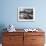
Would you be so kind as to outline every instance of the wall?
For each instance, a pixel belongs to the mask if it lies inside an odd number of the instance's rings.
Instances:
[[[6,26],[10,24],[16,25],[14,26],[17,28],[24,28],[35,27],[39,27],[40,26],[46,28],[46,7],[45,3],[46,5],[46,0],[0,0],[1,8],[0,23],[0,24],[4,24]],[[36,20],[33,22],[18,22],[17,19],[17,8],[19,7],[23,7],[21,6],[26,7],[34,7],[36,10]],[[21,24],[20,25],[20,23],[21,23]]]

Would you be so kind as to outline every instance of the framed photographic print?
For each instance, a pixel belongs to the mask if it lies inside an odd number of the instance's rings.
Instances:
[[[18,19],[17,17],[18,21],[35,21],[35,8],[27,7],[19,7],[18,10]]]

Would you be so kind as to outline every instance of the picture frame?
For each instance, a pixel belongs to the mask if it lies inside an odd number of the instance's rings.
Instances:
[[[35,21],[35,8],[31,7],[19,7],[18,10],[17,15],[18,13],[18,19],[17,17],[18,21]]]

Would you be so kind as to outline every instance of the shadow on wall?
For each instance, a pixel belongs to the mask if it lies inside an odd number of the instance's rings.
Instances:
[[[3,24],[0,24],[0,43],[2,43],[2,36],[4,35],[1,33],[7,31],[3,29],[7,27]]]

